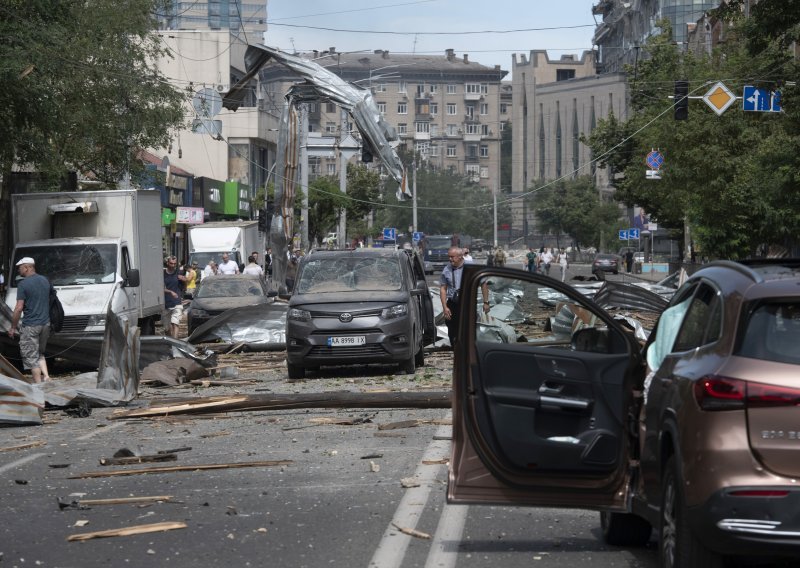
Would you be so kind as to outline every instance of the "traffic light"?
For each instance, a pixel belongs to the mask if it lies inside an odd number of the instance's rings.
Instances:
[[[364,146],[362,146],[362,156],[361,161],[364,163],[369,163],[373,162],[373,155],[371,151]]]
[[[258,211],[258,230],[263,233],[267,233],[269,229],[267,223],[267,217],[265,208]]]
[[[674,87],[674,120],[688,120],[688,104],[689,84],[687,80],[676,80]]]

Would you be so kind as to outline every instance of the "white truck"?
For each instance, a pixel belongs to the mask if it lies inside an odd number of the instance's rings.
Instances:
[[[16,300],[18,276],[15,265],[23,257],[34,258],[37,272],[47,277],[57,290],[66,314],[62,333],[92,334],[103,333],[108,309],[140,327],[142,335],[152,335],[164,305],[163,262],[161,235],[161,204],[158,190],[125,190],[92,191],[15,194],[11,196],[12,210],[13,252],[6,303],[13,310]]]
[[[258,233],[258,221],[215,221],[191,226],[188,233],[189,259],[190,263],[197,262],[200,270],[204,269],[210,260],[221,262],[221,253],[228,253],[231,260],[235,261],[242,270],[246,264],[248,256],[253,252],[259,252],[259,262],[263,262],[264,244]]]

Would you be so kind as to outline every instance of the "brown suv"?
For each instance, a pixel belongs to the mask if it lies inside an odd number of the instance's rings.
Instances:
[[[468,267],[462,285],[461,328],[455,354],[453,409],[454,426],[448,497],[451,503],[484,503],[600,509],[603,537],[611,544],[644,545],[655,527],[660,541],[660,564],[664,568],[721,566],[726,556],[800,557],[800,270],[800,260],[742,263],[719,261],[699,270],[679,289],[642,346],[632,330],[630,314],[601,308],[563,284],[533,273],[477,266]],[[488,283],[495,312],[504,322],[479,317],[478,290]],[[514,341],[491,332],[492,325],[513,325]],[[639,314],[641,322],[655,321],[654,314]]]

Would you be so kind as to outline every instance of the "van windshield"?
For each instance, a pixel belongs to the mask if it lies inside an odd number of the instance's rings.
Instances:
[[[117,270],[117,246],[113,244],[72,244],[43,247],[30,247],[18,248],[15,252],[14,264],[23,257],[30,257],[34,259],[37,273],[47,277],[54,286],[82,285],[115,282]],[[16,287],[18,282],[21,278],[15,270],[11,282],[11,287]]]
[[[401,269],[397,258],[361,258],[349,256],[338,258],[331,258],[309,259],[303,267],[294,291],[297,294],[329,292],[372,291],[393,291],[402,289]]]
[[[438,249],[449,248],[451,245],[451,237],[427,237],[425,241],[428,249]]]

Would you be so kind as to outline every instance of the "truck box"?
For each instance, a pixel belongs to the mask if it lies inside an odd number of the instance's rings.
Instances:
[[[12,310],[16,302],[17,278],[15,264],[21,257],[30,256],[35,260],[37,272],[47,277],[57,290],[65,311],[65,319],[62,333],[103,333],[108,309],[138,325],[144,335],[154,333],[155,322],[163,309],[163,257],[161,239],[161,208],[159,192],[152,190],[132,190],[31,193],[11,195],[13,252],[6,303]]]
[[[188,233],[189,255],[189,262],[198,262],[198,267],[202,270],[210,260],[221,262],[221,253],[228,253],[231,260],[235,261],[242,270],[247,262],[248,256],[253,252],[259,252],[261,260],[264,253],[264,243],[258,233],[258,221],[217,221],[191,226]]]

